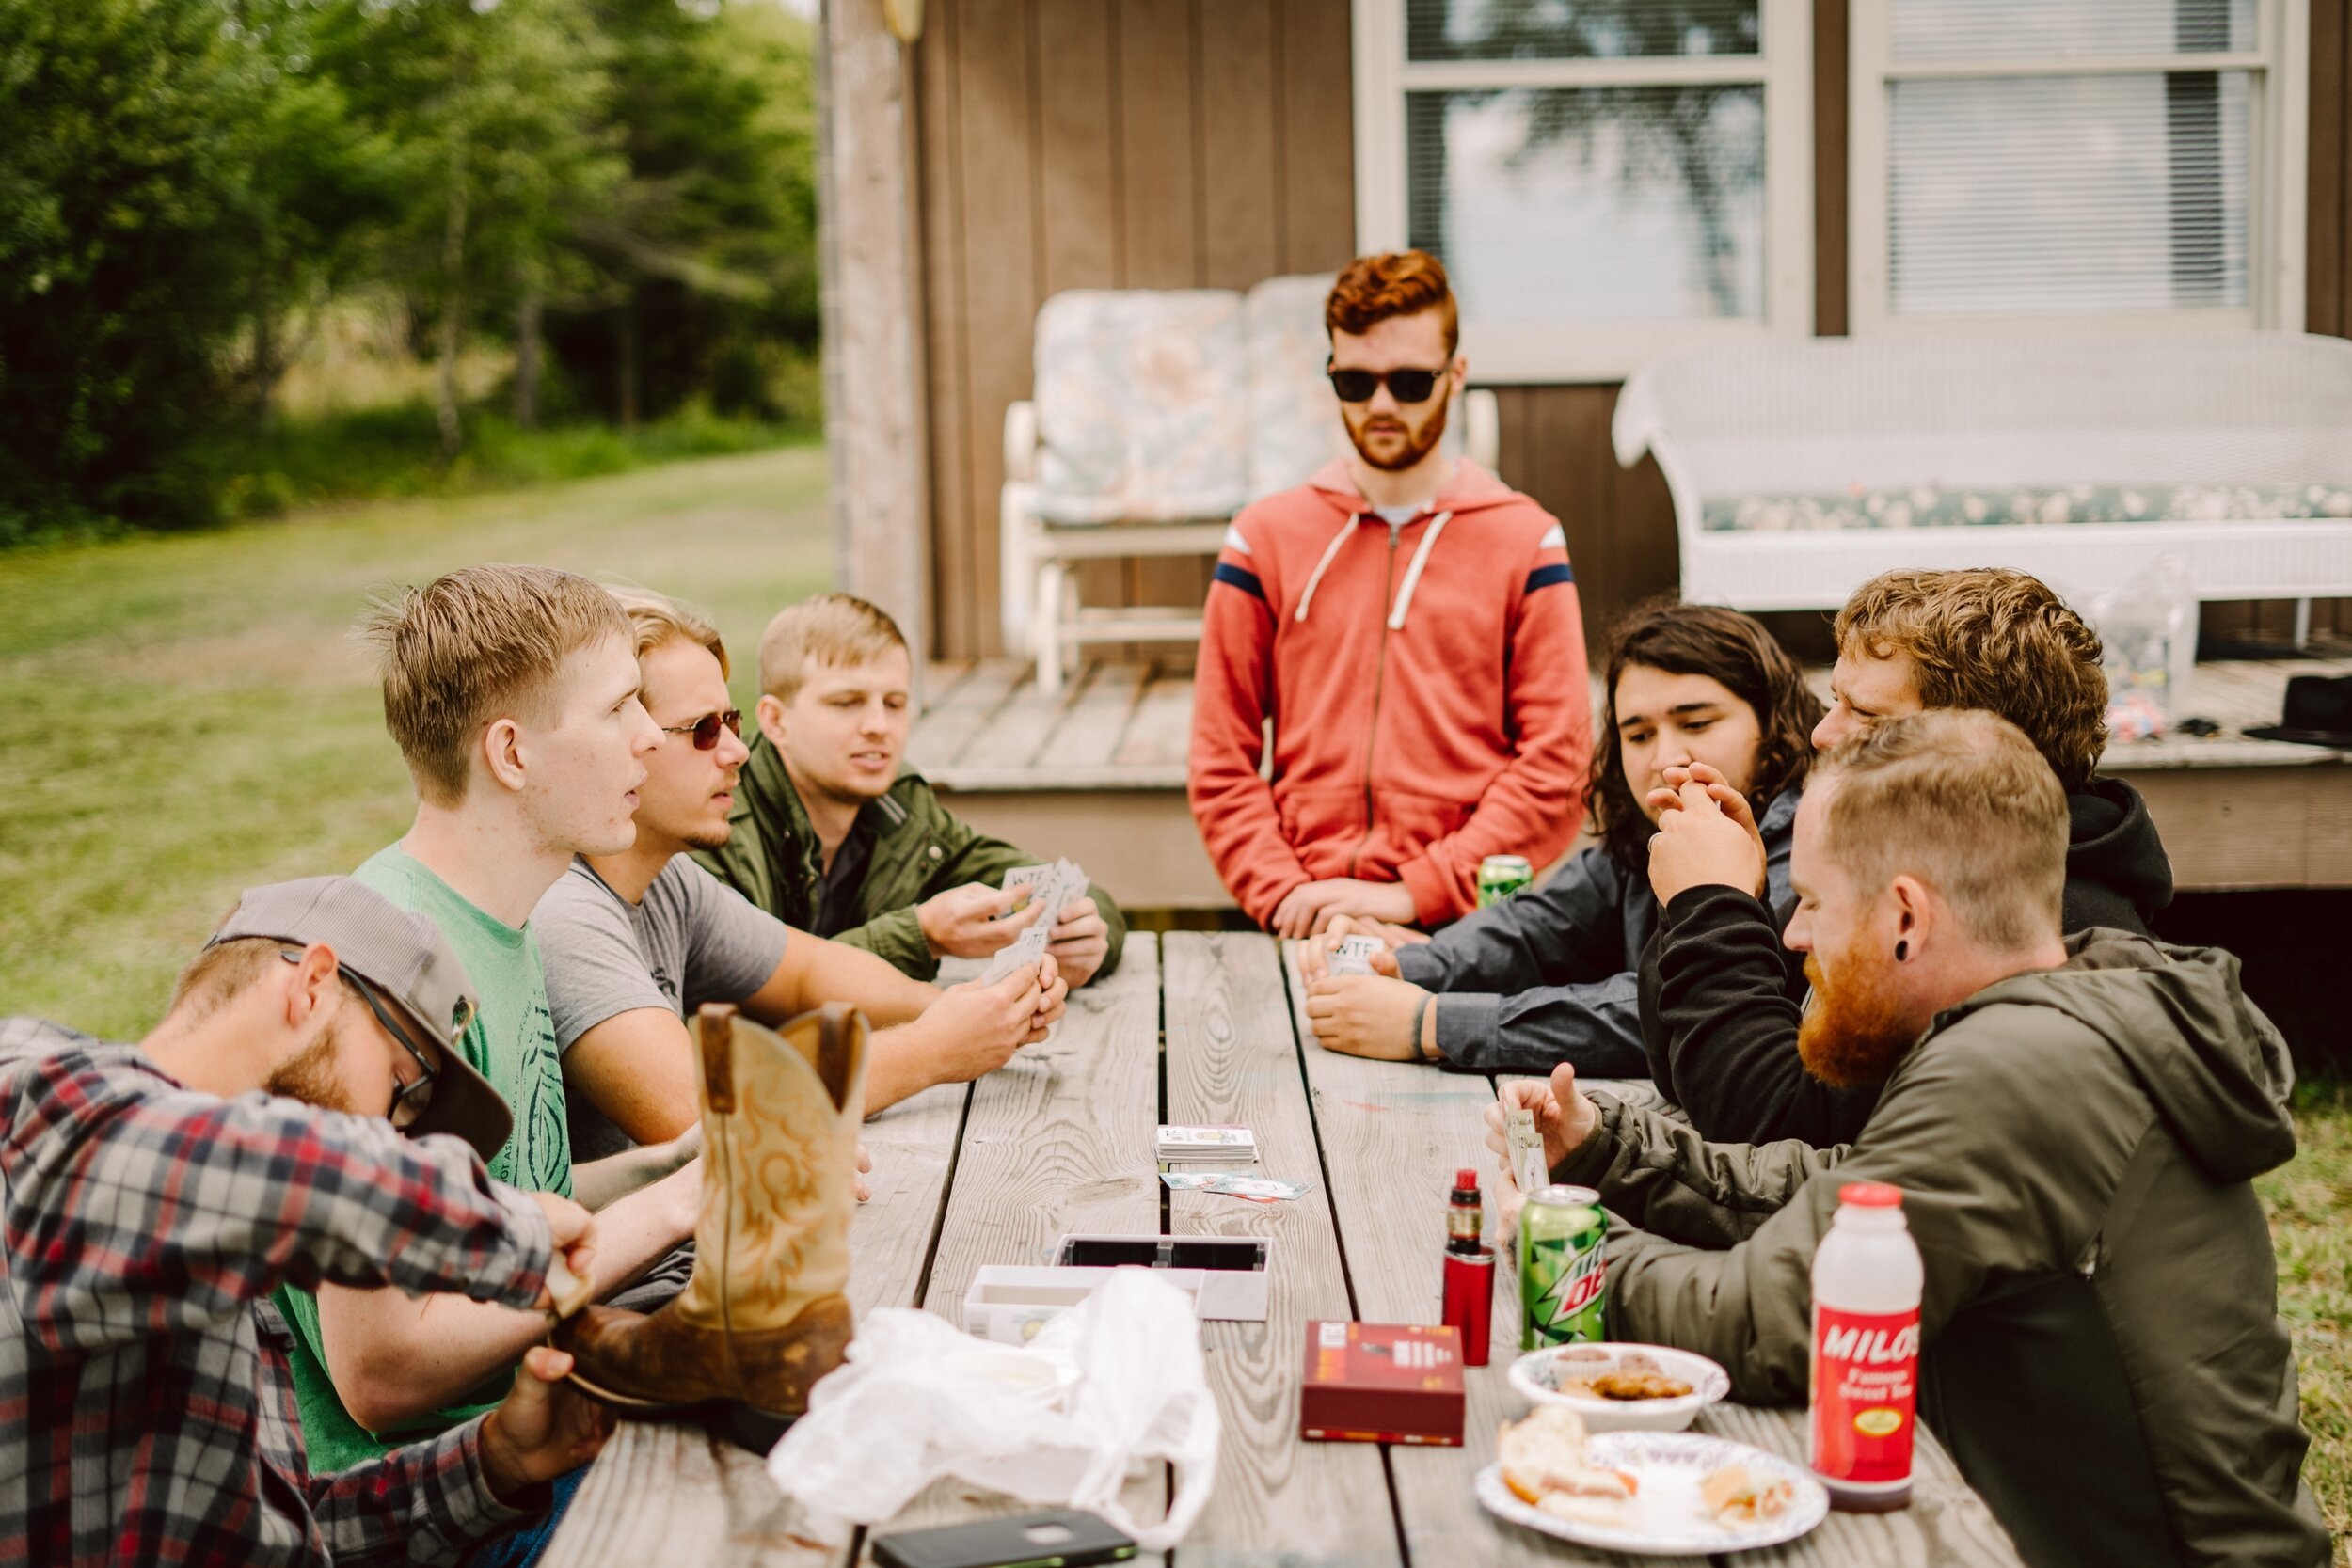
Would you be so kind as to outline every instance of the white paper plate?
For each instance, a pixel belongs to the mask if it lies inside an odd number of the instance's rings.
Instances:
[[[1771,1546],[1794,1539],[1815,1528],[1828,1513],[1828,1494],[1802,1465],[1748,1446],[1705,1433],[1626,1431],[1594,1435],[1588,1440],[1587,1456],[1595,1467],[1630,1471],[1639,1479],[1638,1496],[1627,1505],[1628,1525],[1613,1527],[1560,1519],[1520,1500],[1502,1481],[1499,1463],[1486,1465],[1475,1477],[1476,1496],[1488,1511],[1508,1521],[1549,1535],[1593,1547],[1644,1555],[1702,1555]],[[1794,1492],[1788,1509],[1776,1518],[1745,1527],[1725,1527],[1705,1516],[1699,1502],[1699,1481],[1715,1470],[1733,1463],[1744,1464],[1759,1480],[1788,1480]]]

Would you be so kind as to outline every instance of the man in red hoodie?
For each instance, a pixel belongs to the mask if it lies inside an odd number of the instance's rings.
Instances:
[[[1207,848],[1227,886],[1250,916],[1282,936],[1308,936],[1340,914],[1435,927],[1474,909],[1479,863],[1489,854],[1518,854],[1541,868],[1564,852],[1579,828],[1592,719],[1579,600],[1559,522],[1471,461],[1447,456],[1440,440],[1465,380],[1454,302],[1441,263],[1422,252],[1361,257],[1342,273],[1327,303],[1331,380],[1354,451],[1299,487],[1251,503],[1229,530],[1207,598],[1190,750],[1189,798]],[[1264,723],[1272,721],[1271,778],[1260,776]]]

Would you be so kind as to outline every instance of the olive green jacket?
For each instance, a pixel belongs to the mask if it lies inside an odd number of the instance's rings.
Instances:
[[[758,907],[792,927],[873,951],[908,974],[928,981],[939,967],[919,925],[915,905],[941,892],[977,881],[999,886],[1006,870],[1041,862],[1009,844],[978,833],[948,812],[920,774],[903,768],[888,792],[863,809],[856,831],[877,832],[856,904],[857,924],[837,929],[819,928],[824,880],[819,842],[780,755],[763,735],[755,737],[737,789],[727,845],[716,850],[695,852],[695,859]],[[1101,887],[1088,889],[1109,931],[1109,952],[1095,979],[1112,974],[1120,960],[1126,928],[1119,907]]]
[[[1612,1237],[1608,1307],[1613,1338],[1677,1344],[1720,1360],[1742,1401],[1803,1403],[1808,1391],[1810,1264],[1849,1180],[1895,1183],[1925,1264],[1919,1409],[2035,1567],[2317,1568],[2328,1559],[2328,1533],[2296,1495],[2303,1450],[2292,1346],[2276,1315],[2275,1260],[2264,1212],[2249,1179],[2291,1158],[2290,1069],[2280,1037],[2240,990],[2236,958],[2097,928],[2070,939],[2066,967],[2003,980],[1942,1014],[1898,1066],[1857,1141],[1842,1148],[1708,1145],[1689,1127],[1604,1100],[1600,1128],[1555,1169],[1556,1180],[1595,1186],[1629,1228]]]

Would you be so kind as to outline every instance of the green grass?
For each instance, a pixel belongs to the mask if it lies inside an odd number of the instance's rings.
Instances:
[[[437,425],[429,403],[410,401],[280,418],[268,434],[230,447],[220,454],[218,490],[224,514],[231,517],[272,517],[294,508],[354,499],[478,494],[621,473],[689,458],[736,454],[815,441],[807,432],[761,420],[723,416],[694,405],[627,432],[600,422],[566,422],[526,431],[501,413],[483,408],[468,410],[463,446],[453,461],[439,463]]]
[[[219,531],[0,553],[0,1013],[37,1012],[110,1037],[136,1037],[158,1014],[173,974],[244,885],[349,867],[403,831],[412,808],[407,780],[382,728],[373,684],[349,631],[372,594],[479,560],[542,562],[676,593],[710,610],[738,657],[736,698],[750,705],[750,656],[764,620],[784,601],[830,585],[834,559],[821,451],[801,448],[686,463],[517,494],[382,503]],[[2307,1087],[2297,1107],[2301,1148],[2294,1164],[2260,1182],[2278,1244],[2281,1308],[2295,1331],[2312,1450],[2305,1474],[2339,1533],[2338,1562],[2345,1562],[2352,1485],[2352,1090]]]
[[[2336,1564],[2352,1563],[2352,1085],[2305,1085],[2297,1097],[2298,1152],[2292,1164],[2256,1182],[2270,1215],[2278,1259],[2280,1308],[2295,1336],[2300,1375],[2303,1422],[2313,1442],[2304,1473],[2334,1531]]]
[[[833,549],[821,450],[805,447],[695,462],[512,495],[376,504],[211,531],[0,552],[0,1013],[37,1012],[111,1037],[136,1037],[157,1015],[174,972],[246,884],[348,868],[403,831],[413,808],[405,773],[383,731],[374,682],[349,631],[373,594],[469,562],[495,560],[548,563],[679,594],[710,610],[735,651],[738,698],[750,705],[749,657],[767,617],[787,600],[832,585]]]

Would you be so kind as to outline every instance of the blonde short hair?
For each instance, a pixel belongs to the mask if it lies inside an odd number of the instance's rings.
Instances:
[[[629,622],[610,594],[581,576],[538,565],[483,564],[454,571],[379,605],[362,629],[378,652],[386,722],[426,801],[454,806],[466,794],[474,740],[496,719],[514,713],[547,714],[564,659],[609,638],[629,638]]]
[[[632,587],[609,585],[607,589],[628,616],[636,656],[641,658],[656,648],[675,641],[686,641],[701,646],[716,657],[723,676],[731,675],[730,661],[717,628],[703,612],[689,604],[652,592]]]
[[[1834,621],[1837,648],[1883,658],[1899,653],[1913,660],[1921,704],[1930,708],[1977,708],[1998,714],[2025,732],[2068,790],[2081,788],[2092,775],[2106,742],[2107,683],[2101,664],[2102,643],[2096,632],[2038,578],[2011,568],[1949,570],[1900,569],[1883,574],[1857,589]]]
[[[1866,895],[1876,895],[1899,875],[1913,874],[1935,888],[1974,939],[1998,950],[2016,950],[2060,930],[2070,819],[2065,792],[2026,733],[2000,716],[1980,710],[1939,709],[1881,721],[1831,752],[1816,768],[1810,790],[1826,791],[1823,845]]]
[[[803,685],[808,661],[835,668],[868,663],[894,649],[906,653],[907,642],[892,618],[872,603],[844,593],[819,594],[784,609],[771,621],[760,641],[758,668],[761,691],[789,705]]]

